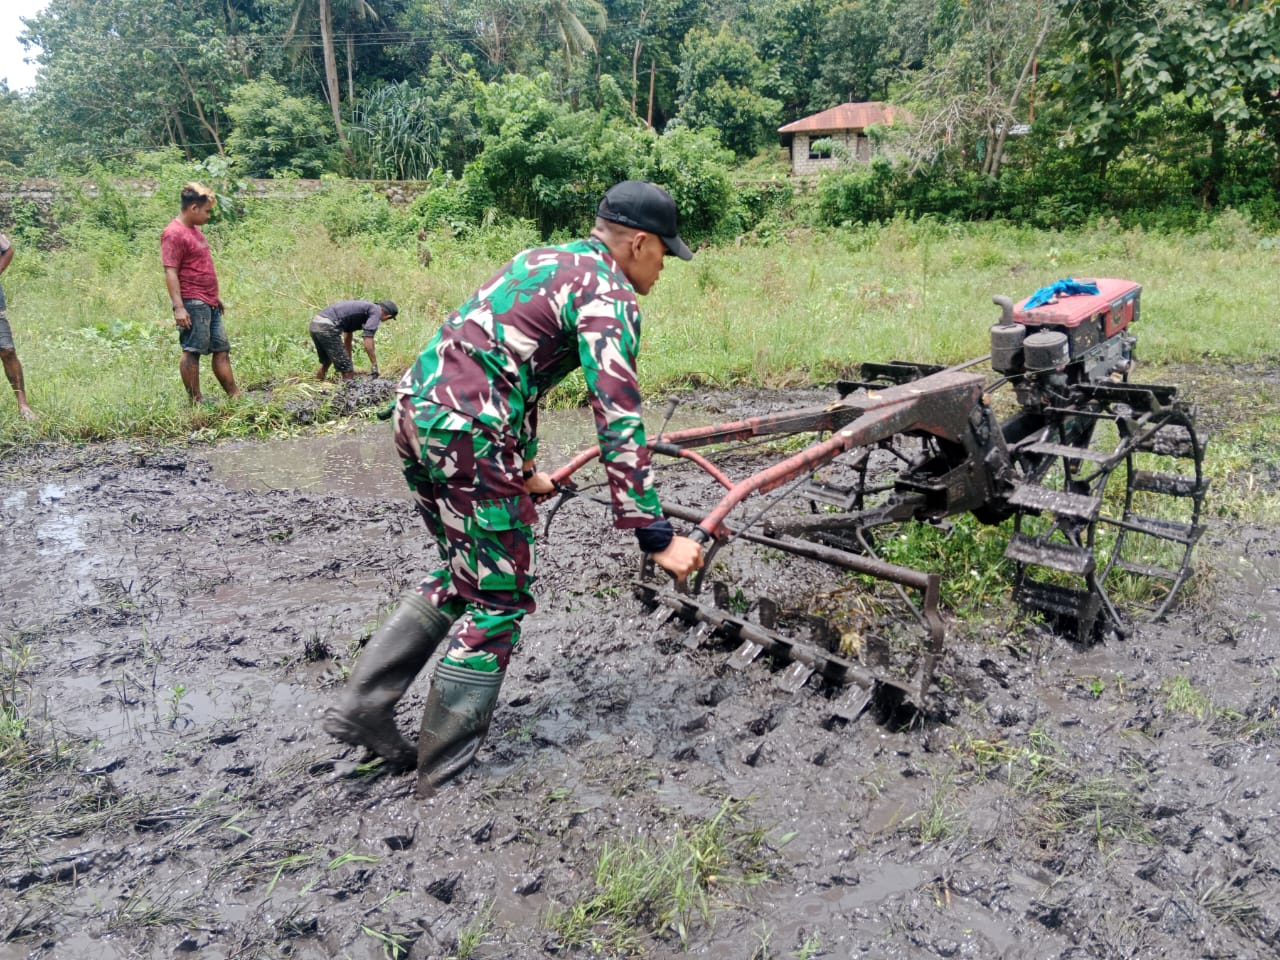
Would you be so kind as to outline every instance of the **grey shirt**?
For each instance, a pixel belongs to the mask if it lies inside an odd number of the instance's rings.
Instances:
[[[362,330],[362,337],[374,337],[382,319],[382,309],[380,304],[362,300],[351,300],[334,303],[319,312],[318,316],[333,320],[343,332],[352,332]]]

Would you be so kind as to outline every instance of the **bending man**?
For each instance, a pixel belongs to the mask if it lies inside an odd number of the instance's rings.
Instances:
[[[324,380],[331,364],[346,381],[355,377],[351,350],[353,334],[357,329],[362,332],[363,347],[371,365],[371,377],[379,376],[374,339],[380,324],[397,316],[399,307],[392,301],[386,300],[375,303],[363,300],[350,300],[332,304],[315,315],[309,326],[309,332],[320,362],[315,379]]]
[[[663,189],[643,181],[624,181],[604,194],[589,238],[560,246],[531,249],[518,254],[448,318],[400,382],[394,414],[394,439],[423,521],[437,542],[441,562],[376,631],[358,661],[339,704],[326,711],[325,730],[342,741],[367,747],[397,768],[419,767],[419,791],[426,795],[470,763],[486,735],[504,676],[519,641],[522,617],[535,609],[532,587],[534,499],[554,492],[548,475],[536,469],[538,400],[568,373],[581,366],[588,387],[617,527],[635,530],[640,549],[680,579],[702,566],[701,548],[693,540],[675,535],[655,492],[642,420],[636,368],[641,318],[637,298],[653,289],[668,254],[691,260],[692,254],[678,235],[676,204]],[[446,635],[451,639],[432,681],[416,753],[395,725],[394,708]]]

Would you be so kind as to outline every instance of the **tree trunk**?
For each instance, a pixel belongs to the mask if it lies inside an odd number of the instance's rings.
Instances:
[[[649,128],[653,129],[653,107],[656,67],[656,62],[651,59],[651,64],[649,84],[648,105],[646,122]]]
[[[1218,205],[1221,183],[1225,176],[1227,147],[1227,129],[1225,123],[1211,120],[1208,126],[1210,145],[1206,174],[1196,190],[1204,210],[1213,209]]]
[[[348,162],[354,160],[343,130],[340,114],[340,90],[337,72],[332,23],[331,0],[319,0],[319,14],[325,73],[325,81],[336,133]]]
[[[189,161],[194,158],[179,114],[175,105],[169,103],[168,108],[170,119],[166,119],[166,126],[170,126],[173,132],[172,136],[181,144],[185,157]]]
[[[989,157],[988,175],[993,178],[998,176],[1002,161],[1010,122],[1015,115],[1015,110],[1023,88],[1028,82],[1029,78],[1033,78],[1039,52],[1047,36],[1053,15],[1052,10],[1045,15],[1032,48],[1029,52],[1020,75],[1009,98],[1006,122],[1002,124]]]
[[[346,40],[347,93],[348,105],[354,109],[355,97],[353,72],[354,50],[354,35],[349,31]]]
[[[638,61],[640,57],[642,46],[638,36],[633,49],[632,66],[632,88],[631,109],[633,115],[637,115],[638,89]]]
[[[172,58],[177,73],[185,86],[187,94],[195,108],[196,115],[200,123],[212,138],[219,156],[224,156],[225,152],[215,125],[211,123],[203,110],[198,94],[187,70],[184,62],[177,58]]]

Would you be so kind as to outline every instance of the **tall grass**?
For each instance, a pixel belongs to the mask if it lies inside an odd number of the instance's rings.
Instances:
[[[1280,354],[1275,328],[1280,310],[1280,247],[1237,215],[1225,214],[1203,233],[1154,235],[1104,222],[1080,231],[1054,232],[1001,224],[894,223],[825,232],[799,231],[785,241],[702,250],[690,264],[671,260],[645,306],[640,376],[647,392],[687,385],[784,384],[825,379],[861,361],[898,358],[950,363],[985,354],[988,328],[997,317],[991,294],[1023,295],[1061,277],[1124,276],[1144,283],[1139,358],[1174,363],[1204,359],[1255,360]],[[37,439],[215,436],[268,428],[277,418],[236,409],[190,411],[177,374],[179,351],[159,262],[158,234],[175,210],[159,198],[132,208],[127,232],[83,220],[65,230],[66,246],[48,252],[23,244],[3,280],[31,401],[42,418],[32,426],[19,421],[12,399],[0,396],[0,450]],[[490,228],[459,239],[442,232],[430,238],[431,266],[424,269],[413,246],[390,231],[332,240],[317,201],[258,200],[244,219],[207,226],[226,303],[233,365],[250,407],[268,404],[279,388],[309,377],[316,364],[306,327],[313,311],[335,300],[356,297],[396,299],[402,312],[378,334],[377,347],[383,375],[394,376],[406,367],[445,315],[510,254],[534,240],[528,228]],[[205,361],[201,378],[210,398],[220,394]]]

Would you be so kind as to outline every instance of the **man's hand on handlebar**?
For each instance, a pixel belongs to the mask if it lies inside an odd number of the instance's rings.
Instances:
[[[556,493],[556,489],[548,473],[541,471],[537,471],[527,478],[524,482],[525,491],[532,497],[535,503],[543,503]]]
[[[703,555],[702,546],[692,539],[681,536],[675,536],[666,548],[652,555],[653,560],[660,566],[674,576],[679,581],[684,581],[690,573],[703,567]]]

